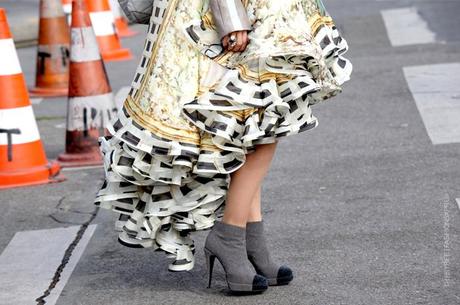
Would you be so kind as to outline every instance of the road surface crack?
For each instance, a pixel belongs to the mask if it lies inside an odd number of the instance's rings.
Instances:
[[[57,268],[54,274],[51,282],[48,287],[43,293],[40,297],[36,298],[37,304],[38,305],[46,304],[46,297],[50,295],[51,291],[55,288],[61,277],[62,272],[69,261],[74,250],[83,236],[88,227],[90,223],[94,220],[98,213],[100,208],[96,207],[92,213],[90,219],[81,225],[74,239],[67,248],[64,254],[60,264]],[[61,199],[62,201],[65,197]]]

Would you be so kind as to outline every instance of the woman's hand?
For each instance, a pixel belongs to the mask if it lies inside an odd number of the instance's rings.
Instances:
[[[248,30],[244,30],[240,31],[235,31],[228,34],[222,38],[222,43],[224,48],[228,51],[237,52],[241,52],[245,50],[249,42],[248,33],[247,35]],[[232,46],[229,42],[230,36],[233,35],[236,37],[236,42],[237,43]]]

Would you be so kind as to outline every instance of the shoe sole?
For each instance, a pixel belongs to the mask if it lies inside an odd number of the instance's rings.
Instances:
[[[267,278],[269,287],[270,286],[280,286],[289,284],[293,279],[293,277],[284,277],[282,278]]]
[[[224,265],[222,263],[218,257],[211,253],[213,252],[204,247],[204,251],[207,257],[211,255],[215,257],[219,262],[223,268],[224,269],[227,285],[229,289],[232,293],[259,293],[264,291],[268,289],[268,284],[267,282],[267,286],[261,287],[260,288],[256,287],[255,288],[253,284],[249,284],[233,283],[228,281],[227,276],[227,272]],[[210,266],[207,267],[210,268]]]
[[[261,287],[259,288],[255,287],[251,284],[232,283],[227,280],[227,282],[229,289],[235,292],[261,292],[267,290],[268,287]]]

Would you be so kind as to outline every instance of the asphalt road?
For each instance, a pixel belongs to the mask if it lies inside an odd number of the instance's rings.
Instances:
[[[191,272],[171,273],[166,270],[171,259],[149,249],[131,249],[118,244],[113,227],[115,214],[106,210],[96,210],[92,201],[104,177],[102,168],[62,171],[67,180],[61,183],[1,191],[0,238],[0,282],[34,282],[27,278],[21,279],[22,266],[8,266],[17,276],[5,278],[5,260],[7,249],[14,260],[12,240],[18,232],[57,232],[64,228],[88,228],[79,243],[80,248],[69,257],[42,254],[36,261],[44,268],[55,263],[50,276],[33,275],[42,279],[36,293],[27,284],[17,295],[9,291],[0,292],[9,298],[0,297],[0,304],[32,304],[51,287],[47,304],[69,305],[218,304],[410,305],[414,304],[447,305],[460,304],[460,198],[460,142],[451,137],[451,142],[435,145],[426,116],[434,115],[438,133],[448,132],[436,103],[424,108],[404,72],[405,67],[426,66],[429,76],[432,64],[460,64],[460,1],[426,0],[422,1],[390,0],[350,1],[326,0],[325,4],[350,47],[347,57],[354,65],[352,80],[345,84],[342,95],[314,107],[313,111],[320,123],[316,129],[285,139],[280,145],[263,187],[263,212],[273,257],[291,267],[295,273],[295,280],[288,286],[272,287],[260,296],[228,297],[222,267],[216,263],[213,288],[207,289],[205,262],[202,247],[207,232],[194,233],[197,250],[195,267]],[[48,157],[52,160],[64,151],[66,99],[56,98],[34,103],[34,110]],[[400,46],[392,45],[381,11],[413,7],[424,31],[434,34],[433,41]],[[122,41],[136,55],[134,61],[106,63],[114,94],[131,82],[143,44],[142,34]],[[34,82],[36,48],[18,49],[23,70],[30,85]],[[444,87],[436,83],[429,88],[444,88],[450,99],[450,111],[455,114],[459,106],[458,74],[449,74],[449,78],[456,86]],[[61,260],[70,258],[69,267],[54,283],[52,277]],[[133,28],[143,33],[146,27],[138,25]],[[460,119],[458,115],[451,123],[458,127]],[[31,297],[26,301],[20,301],[20,294]],[[417,28],[414,35],[423,31]]]
[[[6,10],[9,26],[16,44],[16,46],[28,46],[33,45],[37,42],[39,18],[39,0],[2,0],[0,3],[0,7]]]

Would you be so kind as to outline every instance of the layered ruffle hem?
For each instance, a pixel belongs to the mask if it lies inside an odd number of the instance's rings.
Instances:
[[[108,129],[112,136],[100,138],[100,146],[103,154],[106,179],[94,203],[120,214],[116,225],[119,242],[126,246],[152,248],[166,253],[175,260],[167,267],[171,271],[191,270],[194,265],[195,246],[191,235],[193,231],[209,229],[222,216],[231,173],[244,165],[246,154],[255,151],[256,145],[274,142],[281,138],[315,128],[319,121],[313,116],[311,106],[341,92],[341,84],[349,79],[352,70],[351,63],[342,56],[349,47],[331,22],[322,22],[314,29],[311,43],[293,46],[274,54],[258,53],[229,56],[216,41],[215,31],[204,13],[200,22],[193,21],[182,26],[187,40],[199,50],[196,54],[210,59],[209,68],[204,76],[211,80],[206,90],[202,89],[192,98],[182,103],[181,114],[195,129],[195,141],[187,141],[180,137],[170,137],[160,130],[149,128],[136,114],[136,109],[131,99],[126,101],[117,118]]]

